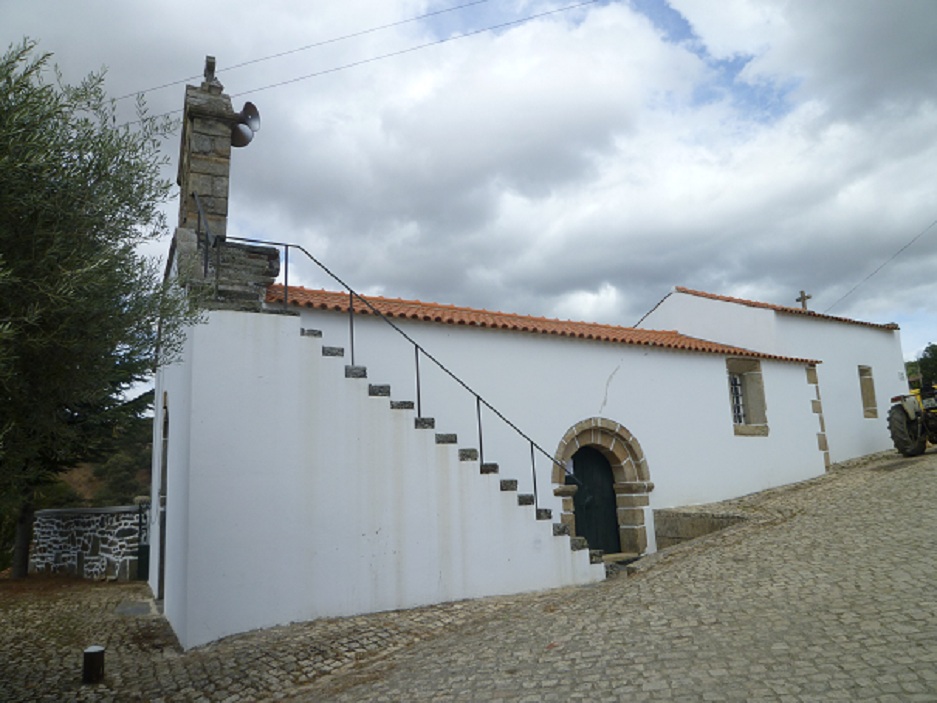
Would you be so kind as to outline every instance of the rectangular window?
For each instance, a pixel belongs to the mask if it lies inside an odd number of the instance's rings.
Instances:
[[[871,367],[860,365],[858,369],[861,396],[864,415],[865,418],[877,418],[878,414],[877,407],[873,376]]]
[[[729,388],[730,405],[735,435],[743,436],[768,436],[768,429],[766,407],[760,361],[752,359],[726,359]]]
[[[743,379],[742,375],[730,372],[729,377],[731,404],[733,417],[733,421],[736,425],[747,424],[746,419],[743,386]]]

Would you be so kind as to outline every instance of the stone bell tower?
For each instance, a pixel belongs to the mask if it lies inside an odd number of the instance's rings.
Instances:
[[[229,97],[223,93],[223,86],[215,76],[215,58],[210,56],[206,58],[204,79],[200,86],[186,86],[185,101],[177,183],[181,189],[178,227],[197,230],[199,215],[195,196],[197,193],[211,236],[224,239],[226,234],[228,205],[231,149],[231,130],[237,119]]]
[[[244,146],[251,141],[253,130],[259,129],[259,115],[249,102],[241,113],[236,113],[215,74],[215,58],[210,56],[206,58],[203,82],[198,86],[186,86],[177,183],[180,187],[178,224],[171,247],[167,275],[174,275],[182,285],[206,295],[205,306],[215,309],[261,310],[267,289],[279,273],[279,252],[277,248],[237,243],[227,239],[231,145]],[[248,120],[255,126],[247,128]]]

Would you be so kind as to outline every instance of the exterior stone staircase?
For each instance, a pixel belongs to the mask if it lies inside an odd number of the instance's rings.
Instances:
[[[482,475],[500,474],[500,467],[498,463],[490,462],[480,462],[478,449],[471,447],[459,447],[458,456],[460,462],[477,467],[478,473]],[[414,401],[395,400],[391,399],[391,386],[387,384],[368,384],[368,397],[388,398],[390,411],[415,410]],[[590,548],[585,538],[571,535],[568,525],[553,521],[552,534],[556,537],[568,537],[571,551],[578,551]],[[349,379],[367,379],[367,367],[357,365],[345,365],[344,370],[345,377]],[[414,431],[436,430],[435,417],[414,417]],[[457,433],[437,433],[435,435],[435,443],[439,445],[458,445]],[[343,347],[324,345],[320,348],[323,357],[344,358],[345,352]],[[501,478],[499,484],[501,492],[518,492],[518,479]],[[531,493],[517,493],[517,506],[535,506],[535,496]],[[535,507],[535,518],[539,521],[553,520],[553,513],[552,509]],[[300,336],[322,340],[322,330],[304,328],[300,328]],[[590,562],[596,564],[603,563],[603,552],[599,550],[590,550]]]
[[[173,245],[180,278],[193,294],[202,296],[208,309],[295,315],[299,313],[284,307],[264,306],[265,292],[280,273],[280,257],[277,248],[230,241],[219,241],[217,246],[208,250],[206,274],[205,241],[193,231],[182,228],[176,230]],[[534,506],[537,521],[553,520],[553,510],[535,506],[535,495],[531,493],[518,493],[518,480],[503,477],[498,484],[502,492],[515,492],[518,507]],[[501,467],[496,462],[481,462],[476,448],[458,448],[459,462],[475,466],[480,475],[500,474]],[[386,397],[392,411],[415,411],[414,401],[392,399],[390,384],[368,384],[368,396],[380,398]],[[321,343],[322,357],[345,358],[344,347],[322,344],[322,330],[301,328],[300,336],[313,338]],[[571,551],[590,549],[585,538],[572,535],[569,524],[553,522],[553,536],[568,537]],[[367,379],[367,367],[345,364],[344,373],[346,379]],[[414,430],[436,430],[436,418],[414,416],[413,423]],[[436,432],[435,443],[441,445],[458,445],[457,434]],[[603,563],[603,553],[599,550],[589,550],[591,564]]]

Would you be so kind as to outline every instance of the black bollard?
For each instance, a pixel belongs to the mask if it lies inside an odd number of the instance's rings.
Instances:
[[[94,684],[101,683],[104,678],[104,664],[105,648],[98,645],[94,645],[84,649],[82,682],[85,684]]]

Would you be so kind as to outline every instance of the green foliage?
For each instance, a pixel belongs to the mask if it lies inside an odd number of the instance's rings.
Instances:
[[[98,506],[121,505],[130,505],[137,496],[149,495],[152,443],[152,418],[136,415],[127,419],[115,432],[114,450],[103,462],[95,464],[93,468],[95,478],[101,480],[101,486],[93,497],[93,503]],[[151,390],[146,396],[151,400],[154,394]]]
[[[922,387],[926,388],[930,388],[937,383],[937,344],[931,343],[924,350],[916,362],[922,379]]]
[[[56,473],[83,460],[100,460],[112,449],[115,429],[138,409],[123,399],[126,391],[152,374],[158,338],[163,362],[180,346],[182,328],[199,317],[183,294],[163,283],[158,263],[137,253],[139,245],[159,237],[167,228],[159,205],[169,197],[170,183],[160,178],[160,141],[173,130],[168,120],[148,117],[142,102],[138,103],[139,120],[132,125],[117,125],[114,103],[105,97],[102,75],[90,75],[78,85],[65,85],[56,73],[53,82],[47,82],[49,55],[35,55],[35,45],[27,40],[0,56],[0,362],[0,516],[34,502],[36,490],[53,479]]]
[[[908,382],[910,388],[916,388],[920,387],[920,370],[918,362],[915,359],[914,361],[905,361],[905,371]]]

